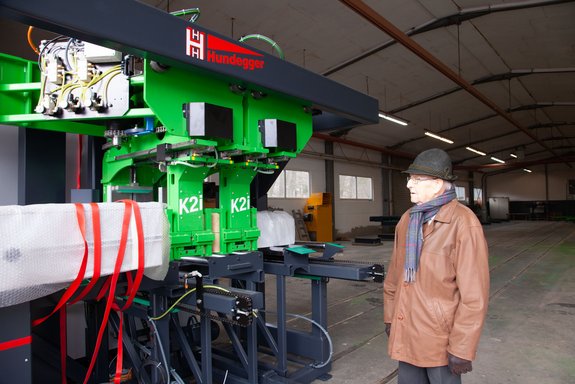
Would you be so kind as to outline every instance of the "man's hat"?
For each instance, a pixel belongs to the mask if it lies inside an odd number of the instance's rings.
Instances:
[[[454,176],[452,172],[452,164],[449,155],[444,151],[437,148],[433,148],[420,153],[406,171],[402,173],[427,175],[449,181],[453,181],[457,179],[457,176]]]

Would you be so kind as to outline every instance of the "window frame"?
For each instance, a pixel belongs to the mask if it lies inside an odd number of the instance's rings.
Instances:
[[[309,171],[297,170],[293,170],[283,169],[280,174],[272,186],[268,191],[266,195],[267,195],[268,199],[308,199],[311,195],[311,174]],[[307,196],[288,196],[288,189],[289,185],[286,181],[287,176],[286,175],[287,172],[291,172],[304,173],[307,175]],[[270,196],[270,192],[274,187],[281,177],[283,180],[283,190],[282,196]]]
[[[340,174],[338,176],[339,187],[339,191],[338,196],[340,200],[344,200],[369,201],[373,201],[374,197],[373,178],[366,176],[359,176]],[[353,178],[354,181],[353,184],[355,186],[355,190],[351,197],[342,197],[342,177],[346,177]],[[358,197],[358,179],[365,179],[369,180],[370,188],[370,197]]]
[[[454,186],[456,193],[457,196],[456,197],[458,201],[463,202],[467,201],[466,196],[466,191],[465,187],[454,185]],[[463,190],[463,196],[464,197],[460,198],[460,194],[458,194],[458,189],[459,191]]]

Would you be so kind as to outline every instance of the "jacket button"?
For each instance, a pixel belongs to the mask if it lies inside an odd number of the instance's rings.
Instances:
[[[404,316],[403,318],[403,315],[399,314],[401,315],[398,315],[398,320],[403,320]]]

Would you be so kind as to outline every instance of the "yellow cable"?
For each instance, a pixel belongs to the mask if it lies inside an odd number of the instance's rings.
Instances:
[[[86,90],[97,83],[103,79],[107,76],[115,72],[121,73],[121,67],[122,66],[118,65],[111,68],[99,75],[93,77],[84,87],[84,89],[81,94],[81,100],[84,100]]]
[[[188,295],[196,290],[196,288],[194,288],[187,292],[183,295],[173,304],[161,315],[157,317],[149,317],[154,321],[162,319],[164,317],[170,312],[174,309],[174,307]]]
[[[106,80],[103,86],[103,90],[102,92],[103,96],[103,100],[102,101],[104,105],[107,105],[107,101],[108,87],[112,79],[116,76],[122,73],[121,70],[116,71],[118,72],[111,73],[109,77]]]
[[[155,321],[158,320],[162,319],[164,317],[169,313],[188,295],[197,290],[195,289],[197,288],[193,288],[184,294],[169,307],[164,313],[159,316],[155,317],[150,317],[150,319]],[[229,293],[230,291],[224,288],[217,286],[211,285],[207,285],[203,287],[206,288],[215,289],[220,290]]]

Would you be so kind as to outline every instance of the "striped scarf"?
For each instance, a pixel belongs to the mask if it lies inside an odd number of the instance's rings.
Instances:
[[[405,282],[415,282],[415,275],[417,271],[423,243],[423,236],[422,225],[435,216],[441,207],[456,198],[455,188],[451,188],[441,195],[430,201],[420,205],[416,205],[411,209],[406,242],[405,269]]]

